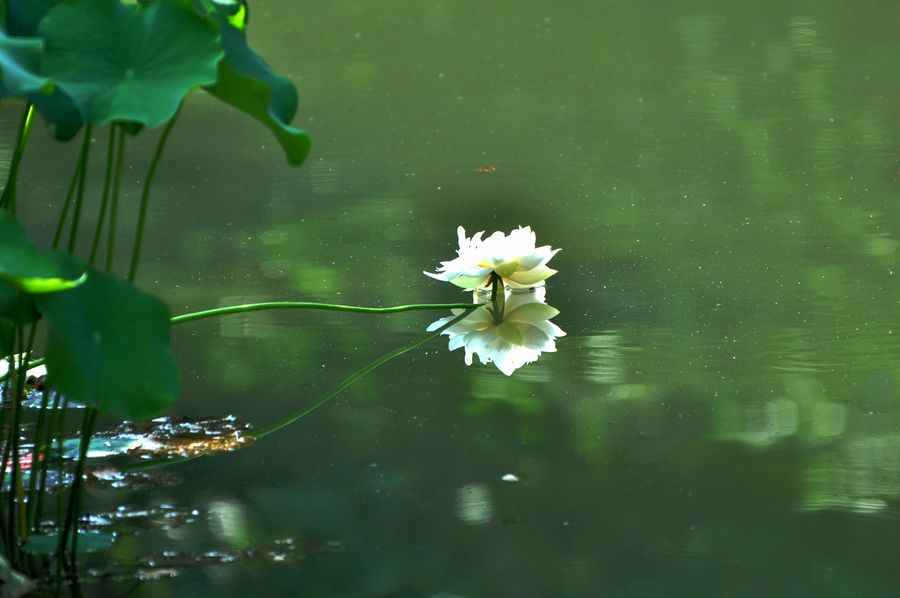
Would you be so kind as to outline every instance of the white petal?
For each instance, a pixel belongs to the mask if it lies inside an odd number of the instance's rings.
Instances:
[[[486,275],[479,277],[475,276],[457,275],[451,279],[449,281],[453,284],[464,289],[473,289],[485,284],[489,278],[490,270]]]
[[[541,351],[546,350],[545,347],[553,343],[553,338],[539,327],[525,324],[518,324],[518,328],[520,332],[523,346],[529,349]]]
[[[535,324],[539,322],[546,321],[560,313],[557,309],[544,303],[538,302],[529,302],[517,306],[505,314],[504,319],[513,322],[519,322],[529,324]]]
[[[548,320],[546,321],[539,322],[532,324],[540,328],[549,336],[553,337],[557,337],[566,336],[566,333],[562,329],[552,322]]]
[[[545,280],[558,271],[542,265],[525,271],[520,270],[513,273],[506,279],[508,282],[523,286],[530,286],[534,284]]]
[[[477,331],[467,334],[465,343],[468,348],[475,352],[480,352],[488,349],[489,345],[497,339],[496,333],[491,330],[486,330],[482,331]]]
[[[536,358],[533,353],[523,349],[508,347],[495,352],[493,356],[493,361],[498,369],[503,373],[509,377],[512,373],[523,365],[532,361]]]
[[[464,335],[455,335],[450,338],[448,345],[448,350],[452,351],[464,346],[465,344],[465,340]]]
[[[425,275],[438,280],[445,281],[449,281],[451,276],[446,273],[431,273],[426,271],[422,271]]]
[[[519,269],[524,270],[529,270],[545,263],[547,259],[542,253],[531,253],[524,255],[518,257],[519,265]]]
[[[431,323],[426,329],[426,331],[431,332],[438,329],[442,326],[449,322],[454,318],[450,317],[445,317],[447,318],[442,318]]]
[[[469,246],[469,240],[466,236],[464,226],[459,226],[457,230],[458,240],[458,245],[460,249]]]

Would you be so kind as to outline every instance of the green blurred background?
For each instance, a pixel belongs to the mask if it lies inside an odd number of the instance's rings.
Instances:
[[[126,562],[171,550],[183,555],[260,547],[289,536],[300,546],[287,564],[267,555],[175,570],[175,578],[138,585],[134,596],[196,595],[749,597],[764,596],[896,596],[900,542],[900,290],[898,270],[900,90],[897,69],[900,5],[839,0],[735,2],[359,1],[253,0],[249,28],[252,44],[299,87],[302,105],[296,124],[311,130],[315,149],[303,169],[289,169],[264,128],[198,93],[188,98],[155,185],[139,285],[165,298],[174,312],[266,299],[316,300],[369,305],[461,300],[461,294],[420,274],[454,255],[456,226],[475,232],[534,226],[540,243],[561,247],[547,301],[562,311],[554,321],[569,333],[552,353],[508,378],[490,366],[467,366],[442,340],[388,364],[322,411],[244,451],[172,467],[148,488],[91,490],[90,509],[174,507],[198,512],[187,524],[148,523],[124,530],[113,556]],[[385,316],[271,311],[187,325],[174,331],[185,382],[174,415],[234,415],[262,427],[316,399],[353,370],[418,335],[440,313]],[[20,213],[33,236],[49,238],[78,148],[57,144],[36,130],[21,172]],[[133,142],[123,222],[132,222],[155,130]],[[2,107],[3,153],[7,165],[20,107]],[[87,585],[88,595],[119,595],[130,581]]]

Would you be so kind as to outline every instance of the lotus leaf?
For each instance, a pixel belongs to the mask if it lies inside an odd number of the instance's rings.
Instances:
[[[69,277],[65,276],[55,261],[37,250],[17,220],[6,212],[0,212],[0,278],[20,289],[29,293],[48,293],[68,289],[78,285],[83,281],[83,277],[77,273]]]
[[[59,140],[70,140],[78,131],[83,123],[79,111],[65,94],[55,89],[51,81],[40,73],[43,45],[41,38],[25,37],[10,37],[0,31],[0,98],[11,97],[21,97],[34,103],[44,118],[54,126],[53,135]]]
[[[129,418],[142,418],[156,415],[175,401],[179,385],[179,371],[170,346],[169,312],[160,300],[139,290],[125,280],[106,273],[90,270],[86,283],[66,292],[42,295],[37,298],[38,309],[48,322],[48,336],[46,354],[48,371],[59,392],[76,401]],[[60,261],[71,266],[73,259],[67,254],[58,254]]]
[[[26,97],[37,107],[38,111],[51,126],[51,133],[54,138],[60,141],[67,141],[73,138],[83,126],[84,122],[78,109],[70,98],[56,87],[51,95],[45,95],[37,92],[28,94]]]
[[[0,281],[0,329],[7,330],[18,324],[29,324],[37,321],[40,316],[35,307],[34,298],[31,294],[21,291],[11,284]],[[4,343],[0,340],[0,356],[7,354],[10,341]]]
[[[0,97],[19,96],[36,91],[48,93],[52,88],[52,83],[45,77],[38,74],[43,46],[42,40],[35,38],[10,37],[0,31]]]
[[[0,0],[6,6],[6,32],[10,35],[20,37],[32,37],[37,34],[39,22],[49,10],[63,1],[61,0]]]
[[[11,285],[0,280],[0,316],[9,316],[12,312],[13,308],[17,301],[19,291]]]
[[[190,90],[216,81],[216,66],[224,54],[213,23],[176,0],[156,0],[150,3],[124,4],[117,0],[73,0],[53,7],[40,22],[38,31],[45,41],[44,73],[71,97],[88,123],[97,124],[115,120],[127,120],[154,127],[168,121],[176,112],[183,98]]]
[[[266,62],[248,46],[243,32],[232,25],[230,19],[219,15],[222,42],[225,52],[225,59],[220,63],[218,79],[215,84],[206,88],[211,94],[258,120],[270,129],[282,147],[290,165],[299,166],[309,153],[311,145],[308,133],[301,129],[289,125],[296,113],[298,103],[296,90],[289,79],[272,71]]]

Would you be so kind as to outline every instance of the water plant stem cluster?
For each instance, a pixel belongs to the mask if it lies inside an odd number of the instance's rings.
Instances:
[[[143,248],[153,185],[185,95],[198,88],[256,119],[273,133],[290,165],[300,166],[311,148],[307,132],[290,125],[297,108],[296,90],[288,79],[272,71],[246,42],[247,4],[243,1],[224,3],[207,0],[159,0],[137,3],[50,0],[36,4],[27,0],[0,0],[0,99],[17,99],[24,103],[6,182],[0,195],[0,356],[6,367],[0,372],[2,445],[0,449],[0,546],[12,566],[35,578],[74,579],[88,450],[101,412],[134,419],[154,416],[170,406],[178,395],[179,375],[169,339],[170,326],[207,318],[272,309],[312,309],[375,314],[461,307],[470,312],[471,304],[416,304],[387,307],[363,307],[302,301],[262,303],[219,308],[172,317],[162,301],[135,288]],[[16,217],[20,203],[18,183],[34,121],[44,119],[55,139],[65,142],[80,138],[72,176],[62,199],[49,253],[37,249]],[[161,127],[141,188],[133,229],[121,220],[128,147],[145,129]],[[302,411],[307,414],[380,365],[427,341],[431,334],[360,369],[324,399]],[[102,176],[95,176],[95,137],[106,126]],[[93,203],[99,207],[93,230],[85,230],[85,210]],[[74,457],[64,449],[75,428],[79,449]],[[130,242],[130,254],[119,258],[119,246]],[[123,57],[119,48],[127,46],[135,50]],[[303,417],[294,413],[284,425]]]

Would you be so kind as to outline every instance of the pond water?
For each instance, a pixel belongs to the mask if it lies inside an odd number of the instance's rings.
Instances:
[[[120,539],[110,552],[86,565],[85,595],[177,596],[711,596],[895,596],[900,576],[895,562],[900,543],[900,201],[900,90],[896,8],[861,9],[842,1],[691,2],[353,1],[253,0],[250,27],[252,43],[301,91],[297,124],[311,130],[315,148],[303,169],[290,169],[264,128],[196,93],[183,109],[156,184],[139,285],[164,297],[174,313],[266,299],[318,300],[367,305],[462,301],[460,292],[421,274],[454,255],[458,224],[470,232],[534,226],[540,243],[562,248],[546,291],[566,335],[553,353],[507,377],[492,366],[466,366],[443,338],[390,362],[305,419],[244,449],[147,472],[140,484],[91,484],[86,508],[116,525]],[[184,325],[173,333],[184,381],[172,417],[233,416],[259,429],[318,399],[360,366],[417,337],[441,312],[385,316],[283,311],[242,315]],[[22,171],[21,214],[33,235],[47,239],[77,151],[36,133]],[[134,140],[125,218],[132,218],[153,132]],[[8,153],[19,107],[3,106],[3,140]]]

